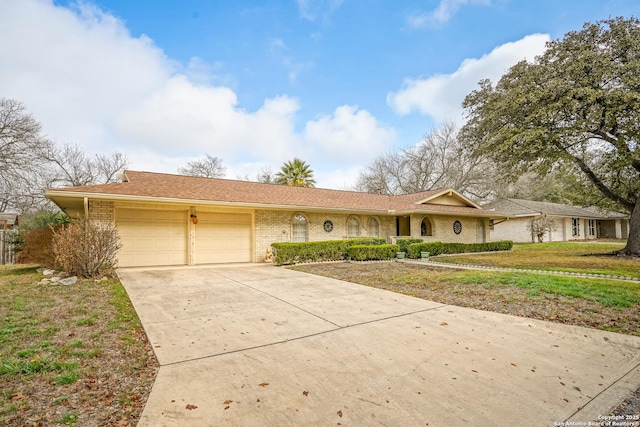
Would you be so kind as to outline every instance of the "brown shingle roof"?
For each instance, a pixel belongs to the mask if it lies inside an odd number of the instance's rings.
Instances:
[[[382,195],[350,191],[286,186],[245,181],[223,179],[194,177],[150,172],[126,171],[127,181],[119,183],[53,189],[49,190],[47,194],[62,192],[87,195],[116,196],[129,196],[143,198],[155,198],[196,201],[281,207],[299,207],[336,209],[354,211],[376,211],[380,212],[397,211],[407,212],[416,211],[469,214],[481,216],[495,215],[495,213],[473,207],[453,206],[433,204],[415,204],[417,202],[451,190],[435,190],[399,196]]]
[[[535,216],[543,214],[558,216],[588,218],[608,219],[619,218],[627,218],[629,215],[617,212],[608,211],[594,207],[585,207],[555,203],[534,201],[513,198],[511,199],[504,199],[484,205],[484,209],[489,209],[494,208],[503,212],[507,212],[516,216]]]

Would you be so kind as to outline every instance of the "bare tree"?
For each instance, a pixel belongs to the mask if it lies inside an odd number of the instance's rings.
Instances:
[[[554,220],[545,216],[542,216],[531,219],[527,225],[527,230],[531,231],[532,235],[536,237],[538,243],[543,243],[545,233],[549,233],[556,230],[557,226],[554,221]]]
[[[262,167],[256,176],[256,181],[259,182],[264,183],[271,184],[275,183],[276,179],[275,174],[271,168],[269,167]]]
[[[40,153],[48,149],[52,143],[41,135],[41,126],[31,115],[26,112],[26,107],[18,101],[11,99],[0,98],[0,213],[8,209],[23,210],[43,199],[41,192],[38,187],[38,174],[45,161],[40,157]]]
[[[118,152],[114,152],[108,155],[98,154],[91,158],[75,144],[67,143],[61,146],[53,145],[42,155],[49,164],[49,186],[82,186],[96,184],[103,184],[117,181],[118,175],[122,173],[127,166],[128,162],[126,156]]]
[[[178,169],[179,173],[184,175],[209,178],[225,177],[226,169],[222,164],[222,159],[205,153],[205,157],[192,161],[188,162],[186,166]]]
[[[465,151],[457,135],[457,127],[451,122],[446,122],[426,135],[422,141],[415,146],[395,153],[385,154],[377,158],[359,175],[356,184],[358,190],[372,193],[395,194],[406,194],[434,189],[451,187],[471,197],[478,199],[485,199],[491,195],[495,173],[494,165],[485,158]]]

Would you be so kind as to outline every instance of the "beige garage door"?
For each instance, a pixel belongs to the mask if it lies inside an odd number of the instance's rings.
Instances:
[[[200,264],[234,262],[251,262],[251,215],[234,213],[199,213],[198,215],[198,222],[195,228],[195,263]]]
[[[120,235],[122,246],[118,255],[120,267],[139,266],[182,265],[187,264],[187,211],[126,209],[117,209],[116,214],[116,222]]]

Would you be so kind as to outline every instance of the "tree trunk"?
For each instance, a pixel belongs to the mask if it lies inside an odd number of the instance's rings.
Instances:
[[[640,196],[638,196],[635,203],[634,209],[633,209],[629,223],[629,234],[627,244],[625,248],[620,251],[621,254],[627,255],[640,256]]]

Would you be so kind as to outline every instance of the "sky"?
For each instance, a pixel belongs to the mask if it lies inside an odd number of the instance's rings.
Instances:
[[[222,158],[227,178],[254,177],[262,167],[278,171],[284,162],[298,156],[312,167],[318,188],[352,189],[358,175],[375,157],[418,144],[425,134],[447,121],[465,124],[461,102],[485,77],[495,82],[514,64],[544,53],[545,43],[580,29],[584,23],[620,16],[640,17],[640,0],[627,0],[151,0],[0,0],[0,97],[16,99],[42,124],[43,133],[56,142],[76,144],[89,154],[121,152],[129,158],[129,169],[169,173],[206,154]]]

